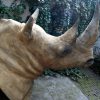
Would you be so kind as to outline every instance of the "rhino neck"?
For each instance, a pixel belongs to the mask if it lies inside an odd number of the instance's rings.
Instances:
[[[6,33],[4,37],[3,34],[0,38],[0,90],[1,88],[3,92],[12,100],[23,100],[24,96],[28,94],[27,93],[30,89],[31,87],[32,89],[32,83],[33,79],[37,78],[42,72],[43,71],[43,67],[39,64],[36,58],[28,51],[24,45],[20,42],[15,34],[10,34]]]
[[[6,68],[12,73],[19,75],[20,77],[29,78],[27,79],[32,79],[32,80],[40,75],[43,71],[43,67],[39,64],[37,60],[24,46],[16,39],[12,40],[9,40],[5,42],[9,44],[5,45],[4,43],[4,45],[2,44],[0,48],[0,60],[1,62],[4,66]]]

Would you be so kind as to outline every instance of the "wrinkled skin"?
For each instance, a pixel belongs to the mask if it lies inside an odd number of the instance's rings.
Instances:
[[[11,19],[1,19],[0,22],[0,89],[12,100],[29,100],[30,94],[31,94],[32,84],[32,80],[39,76],[43,71],[44,69],[49,68],[57,70],[66,68],[71,67],[80,66],[78,67],[85,66],[89,66],[91,59],[93,59],[93,52],[92,47],[95,42],[98,35],[99,17],[99,4],[98,4],[95,11],[94,15],[90,23],[82,34],[77,38],[76,37],[77,30],[78,24],[78,19],[76,22],[71,28],[62,35],[57,37],[47,34],[39,25],[35,24],[38,16],[39,10],[37,9],[27,22],[28,23],[20,23]]]

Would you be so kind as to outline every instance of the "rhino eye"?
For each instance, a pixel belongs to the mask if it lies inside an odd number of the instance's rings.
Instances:
[[[71,53],[72,51],[72,47],[70,46],[65,46],[61,51],[60,49],[59,56],[62,57],[63,57]]]

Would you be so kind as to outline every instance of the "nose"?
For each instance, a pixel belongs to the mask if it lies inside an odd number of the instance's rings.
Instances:
[[[88,60],[87,63],[88,65],[92,65],[94,63],[94,59],[92,58]]]

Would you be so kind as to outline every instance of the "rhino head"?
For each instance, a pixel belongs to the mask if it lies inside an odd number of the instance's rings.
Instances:
[[[83,66],[87,66],[87,65],[92,63],[93,59],[93,50],[92,48],[95,42],[98,35],[99,17],[99,6],[97,5],[95,10],[94,15],[91,21],[87,27],[82,34],[78,37],[76,37],[76,36],[78,25],[79,20],[76,21],[74,25],[63,34],[60,36],[53,36],[46,33],[39,25],[35,24],[39,13],[39,9],[37,9],[34,13],[29,19],[25,25],[23,25],[23,27],[21,35],[21,40],[28,49],[36,58],[39,62],[44,68],[59,69],[68,68],[66,67]]]
[[[78,37],[76,37],[77,30],[78,26],[78,19],[73,26],[62,35],[57,37],[47,34],[39,25],[35,24],[39,13],[39,9],[36,10],[26,23],[20,23],[16,21],[7,19],[0,19],[0,90],[1,90],[12,100],[23,100],[24,97],[26,99],[24,100],[29,100],[30,95],[32,86],[32,80],[34,79],[43,72],[43,69],[49,68],[57,70],[58,69],[62,69],[70,67],[83,66],[90,64],[93,59],[93,51],[92,47],[94,44],[98,35],[99,19],[99,4],[97,4],[94,14],[94,15],[91,21],[83,33]]]

